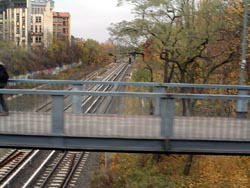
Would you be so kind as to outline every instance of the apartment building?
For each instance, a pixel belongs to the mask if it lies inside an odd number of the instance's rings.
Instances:
[[[53,38],[58,39],[66,40],[70,41],[71,37],[70,30],[70,14],[66,12],[53,12],[54,6],[54,0],[0,0],[0,40],[13,41],[19,46],[28,46],[33,47],[38,46],[47,47]]]
[[[18,46],[24,46],[28,44],[28,19],[29,21],[28,9],[29,5],[28,0],[0,0],[0,39],[3,40],[11,41],[15,42]]]
[[[70,13],[66,12],[53,12],[53,37],[56,39],[62,40],[66,41],[65,40],[70,42],[71,38],[71,32],[70,34],[71,28],[71,18]]]
[[[30,36],[30,43],[32,47],[36,46],[40,46],[47,47],[49,43],[52,39],[53,29],[53,15],[54,1],[52,0],[31,0],[31,5],[30,3],[31,11],[31,20],[30,31],[31,29]]]

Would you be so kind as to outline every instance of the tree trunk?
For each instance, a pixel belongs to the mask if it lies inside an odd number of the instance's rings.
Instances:
[[[187,108],[186,99],[182,99],[182,115],[185,116],[187,115]],[[181,81],[180,79],[181,83],[185,83],[185,74],[183,70],[184,69],[180,69],[181,73]],[[181,88],[181,93],[185,93],[186,92],[186,88]]]
[[[186,165],[183,174],[184,172],[184,175],[188,176],[189,175],[192,162],[193,158],[193,155],[189,155],[187,159]]]
[[[169,81],[168,71],[169,67],[168,62],[169,64],[168,59],[166,56],[164,59],[164,83],[168,83]]]

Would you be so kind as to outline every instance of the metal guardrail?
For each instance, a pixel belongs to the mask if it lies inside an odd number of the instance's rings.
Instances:
[[[235,108],[238,114],[243,114],[243,117],[245,117],[249,108],[246,101],[250,90],[250,86],[240,85],[231,85],[209,84],[193,84],[171,83],[160,83],[138,82],[128,82],[94,81],[88,81],[66,80],[33,80],[29,79],[25,80],[15,80],[9,79],[9,85],[28,84],[33,84],[34,86],[39,85],[49,85],[49,87],[37,87],[37,90],[41,91],[34,91],[33,94],[37,93],[41,94],[44,93],[45,95],[48,89],[53,90],[65,90],[65,85],[72,85],[75,92],[74,94],[75,96],[86,95],[94,95],[96,96],[100,94],[94,93],[76,93],[81,90],[86,90],[87,87],[91,85],[99,85],[122,86],[133,86],[143,88],[155,88],[147,91],[145,93],[141,93],[141,97],[153,97],[150,93],[158,93],[163,96],[154,96],[156,98],[155,103],[155,107],[154,114],[159,114],[159,97],[165,97],[161,94],[166,94],[168,91],[168,97],[171,95],[177,98],[188,99],[192,99],[197,98],[194,100],[201,99],[206,99],[225,98],[228,100],[237,100],[237,105]],[[118,93],[111,93],[103,94],[99,93],[102,95],[118,96]],[[72,95],[73,90],[67,93],[57,93],[60,95]],[[76,97],[72,97],[75,98],[74,103],[79,103],[80,99]],[[137,95],[131,92],[129,95]],[[212,91],[208,95],[207,91]],[[215,95],[213,94],[220,94],[221,96]],[[79,107],[75,108],[79,111]],[[22,91],[16,91],[19,92],[24,92]],[[46,90],[45,92],[42,90]],[[238,94],[238,96],[235,95]]]
[[[231,85],[211,84],[203,84],[175,83],[162,83],[142,82],[119,82],[99,81],[87,81],[67,80],[45,80],[25,79],[16,80],[14,79],[9,79],[9,84],[27,83],[40,84],[60,84],[67,85],[65,84],[78,85],[97,85],[95,84],[110,85],[129,86],[135,86],[154,87],[166,87],[185,88],[192,88],[211,89],[229,89],[246,90],[250,90],[250,86],[242,85]]]
[[[250,99],[250,95],[240,95],[242,96],[236,95],[230,95],[210,94],[189,94],[169,93],[159,93],[139,92],[116,92],[88,91],[71,91],[51,90],[43,90],[23,89],[0,89],[0,94],[11,94],[42,95],[61,96],[65,96],[69,95],[74,96],[74,95],[85,96],[85,95],[92,96],[102,96],[123,97],[145,97],[152,98],[150,97],[158,98],[162,98],[183,99],[216,99],[235,100],[240,100],[238,99],[248,100]]]

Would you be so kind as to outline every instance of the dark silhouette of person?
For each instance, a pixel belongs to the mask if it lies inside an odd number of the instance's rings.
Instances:
[[[0,63],[0,89],[4,88],[7,84],[9,77],[8,73],[7,73],[5,65],[1,62]],[[0,94],[0,116],[7,116],[9,115],[8,108],[4,99],[4,98],[3,94]]]
[[[129,58],[129,61],[128,61],[130,65],[132,62],[132,60],[130,56]]]

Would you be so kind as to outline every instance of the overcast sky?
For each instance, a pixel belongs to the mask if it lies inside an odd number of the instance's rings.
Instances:
[[[67,12],[71,13],[71,34],[77,37],[85,39],[91,38],[96,40],[100,42],[105,42],[109,38],[109,34],[107,30],[111,23],[115,23],[119,22],[123,20],[131,20],[132,18],[130,7],[127,6],[117,7],[117,0],[55,0],[55,6],[54,11]]]

